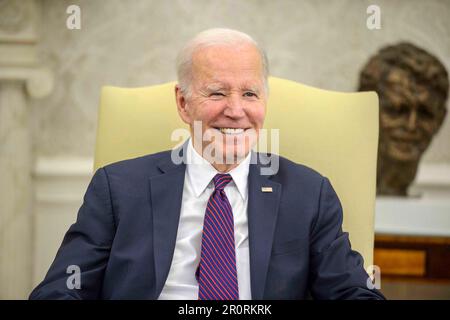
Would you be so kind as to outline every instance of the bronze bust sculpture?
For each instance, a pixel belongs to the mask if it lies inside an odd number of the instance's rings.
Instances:
[[[402,43],[382,48],[364,67],[360,75],[359,91],[365,91],[372,90],[378,93],[380,101],[380,107],[379,122],[380,126],[377,171],[377,194],[388,195],[406,196],[408,188],[416,174],[420,158],[441,126],[447,111],[446,107],[449,85],[448,73],[443,65],[437,58],[423,50],[409,43]]]

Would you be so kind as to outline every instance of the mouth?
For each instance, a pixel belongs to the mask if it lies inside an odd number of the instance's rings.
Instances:
[[[396,141],[410,143],[415,143],[420,140],[421,140],[421,134],[417,129],[416,131],[412,133],[403,131],[404,130],[396,130],[390,134],[391,138]]]
[[[244,128],[233,128],[219,127],[214,128],[219,131],[223,134],[228,135],[238,135],[244,133],[245,130],[248,130]]]
[[[394,143],[404,145],[414,145],[418,144],[420,140],[419,139],[403,138],[393,137],[392,140]]]

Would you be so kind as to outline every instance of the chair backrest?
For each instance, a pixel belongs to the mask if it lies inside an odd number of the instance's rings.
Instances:
[[[376,164],[378,140],[378,99],[375,92],[344,93],[322,90],[284,79],[271,77],[269,81],[270,91],[265,128],[269,129],[279,129],[279,153],[293,161],[307,165],[329,178],[341,201],[344,212],[344,231],[349,232],[352,247],[363,255],[366,266],[372,265],[373,255],[375,191],[376,181]],[[176,109],[174,90],[175,82],[165,84],[140,88],[128,88],[106,87],[102,89],[99,114],[94,169],[113,162],[173,148],[181,141],[172,141],[171,136],[175,129],[188,127],[179,119]]]

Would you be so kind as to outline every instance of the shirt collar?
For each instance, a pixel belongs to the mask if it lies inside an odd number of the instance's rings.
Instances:
[[[196,197],[200,196],[211,182],[213,178],[216,174],[220,173],[193,148],[192,139],[189,140],[187,150],[187,161],[186,172],[191,182]],[[248,191],[247,187],[248,185],[248,179],[251,151],[239,165],[228,172],[233,179],[230,184],[234,183],[236,186],[243,200],[247,199]]]

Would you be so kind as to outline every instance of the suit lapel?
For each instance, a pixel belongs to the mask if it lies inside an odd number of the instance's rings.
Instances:
[[[169,158],[161,162],[158,166],[162,174],[150,178],[150,191],[153,220],[153,228],[155,280],[156,298],[160,295],[168,275],[174,251],[176,240],[182,200],[185,170],[185,164],[176,165]]]
[[[261,175],[260,170],[262,166],[259,164],[251,164],[249,174],[249,191],[248,214],[249,240],[250,262],[251,285],[252,299],[263,299],[266,278],[268,270],[272,247],[274,232],[278,213],[278,209],[281,193],[281,184],[270,180],[271,176]],[[262,192],[263,187],[272,187],[272,192]]]

